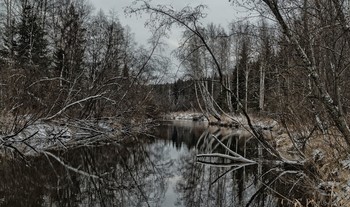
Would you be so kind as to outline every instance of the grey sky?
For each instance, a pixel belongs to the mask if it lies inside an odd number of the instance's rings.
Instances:
[[[206,19],[204,19],[204,24],[212,22],[219,24],[225,27],[233,20],[239,15],[238,10],[231,5],[227,0],[190,0],[153,0],[151,4],[171,4],[175,9],[180,9],[188,5],[192,6],[196,6],[200,4],[205,4],[209,7],[206,11],[208,15]],[[132,3],[132,0],[89,0],[95,6],[96,10],[103,9],[107,15],[110,10],[116,11],[120,21],[123,25],[128,25],[131,29],[135,36],[136,41],[142,44],[145,44],[147,39],[150,37],[148,30],[144,27],[145,19],[142,19],[134,17],[125,17],[124,12],[124,8]],[[168,41],[170,47],[173,48],[177,45],[177,43],[179,36],[179,32],[175,29],[174,29],[170,38]]]
[[[209,7],[204,11],[207,13],[207,17],[201,22],[205,25],[212,22],[216,24],[220,24],[225,28],[233,21],[238,19],[239,16],[242,16],[243,11],[239,11],[239,9],[232,6],[228,0],[161,0],[154,0],[150,3],[154,5],[161,4],[172,5],[176,9],[180,9],[186,6],[196,6],[200,4],[204,4]],[[144,28],[145,19],[134,17],[125,16],[124,11],[125,7],[129,6],[134,0],[90,0],[97,12],[100,8],[107,14],[111,11],[116,13],[122,25],[127,25],[131,28],[131,32],[134,33],[136,42],[139,44],[147,45],[147,41],[150,37],[150,34],[147,28]],[[176,48],[181,37],[181,30],[178,28],[174,28],[166,41],[169,47],[168,52]]]

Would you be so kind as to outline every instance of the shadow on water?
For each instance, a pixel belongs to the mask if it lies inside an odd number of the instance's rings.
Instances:
[[[56,151],[52,152],[66,164],[74,168],[99,177],[85,176],[65,167],[50,156],[30,157],[27,162],[12,160],[0,160],[0,206],[123,206],[127,207],[142,206],[244,206],[293,206],[291,201],[295,198],[304,197],[303,178],[297,174],[288,174],[281,176],[279,169],[267,164],[255,164],[235,169],[228,167],[214,167],[197,163],[196,150],[198,138],[209,128],[203,124],[192,122],[166,122],[153,129],[150,133],[154,135],[150,138],[143,135],[123,144],[111,143],[107,145],[83,147],[64,151]],[[230,142],[230,148],[234,149],[239,153],[250,158],[258,159],[267,155],[253,139],[243,141],[233,135],[227,142]],[[217,151],[223,151],[218,146]]]

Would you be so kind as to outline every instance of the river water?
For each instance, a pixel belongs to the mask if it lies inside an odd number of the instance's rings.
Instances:
[[[247,206],[293,206],[295,199],[302,199],[305,195],[305,188],[301,177],[297,172],[285,173],[272,164],[263,164],[265,160],[270,158],[255,140],[237,136],[232,136],[225,141],[231,149],[250,159],[256,160],[260,164],[248,165],[235,165],[223,159],[210,158],[203,161],[208,164],[199,163],[196,157],[197,153],[208,153],[208,144],[204,141],[197,143],[201,135],[212,131],[219,132],[219,128],[209,128],[204,123],[174,121],[176,122],[165,122],[151,130],[148,135],[142,135],[126,137],[123,142],[113,142],[96,146],[85,146],[63,151],[57,151],[51,152],[62,160],[61,164],[51,157],[45,155],[29,158],[25,161],[20,159],[12,160],[0,160],[0,206],[116,206],[120,207],[149,206],[169,207],[174,206]],[[212,143],[213,150],[224,151]]]

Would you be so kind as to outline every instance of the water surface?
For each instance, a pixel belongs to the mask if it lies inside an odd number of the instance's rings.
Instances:
[[[81,147],[64,151],[52,151],[66,164],[91,175],[87,176],[69,169],[48,156],[29,157],[26,162],[19,159],[15,161],[1,160],[0,167],[0,206],[116,206],[120,207],[149,206],[247,206],[293,206],[291,201],[295,198],[300,198],[304,195],[302,189],[302,180],[298,174],[285,174],[281,176],[281,171],[273,166],[260,164],[238,167],[223,167],[222,164],[230,164],[227,160],[210,158],[207,162],[220,163],[221,167],[203,164],[197,162],[196,154],[202,149],[205,142],[197,144],[199,138],[208,128],[205,124],[198,122],[165,122],[148,133],[153,136],[140,135],[127,137],[127,141],[110,143],[106,145]],[[262,160],[268,156],[254,139],[247,139],[237,136],[233,136],[225,141],[232,149],[250,159]],[[215,150],[224,152],[219,146]],[[211,128],[212,132],[219,129]],[[99,176],[98,180],[93,176]]]

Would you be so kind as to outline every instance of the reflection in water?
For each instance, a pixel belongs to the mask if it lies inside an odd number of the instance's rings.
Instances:
[[[194,160],[193,156],[184,157],[178,161],[182,162],[180,170],[178,169],[182,174],[183,179],[178,182],[177,187],[177,191],[179,194],[179,200],[185,206],[246,206],[249,202],[251,206],[255,206],[259,207],[264,206],[293,206],[291,202],[289,203],[283,200],[287,199],[281,195],[297,196],[298,193],[301,198],[300,186],[296,183],[292,192],[293,182],[288,181],[286,177],[284,180],[274,182],[270,188],[266,188],[264,184],[270,183],[270,181],[274,181],[278,173],[272,171],[268,174],[265,175],[261,172],[265,173],[272,168],[265,166],[262,167],[258,165],[248,166],[237,169],[236,168],[214,167],[199,164],[193,165]]]
[[[130,144],[124,147],[118,145],[98,147],[85,147],[65,152],[56,152],[62,160],[68,164],[91,174],[100,176],[99,180],[81,175],[66,169],[54,160],[45,156],[34,158],[28,161],[28,166],[23,163],[12,161],[5,161],[1,162],[0,177],[1,206],[76,206],[80,205],[87,206],[159,206],[166,190],[169,167],[170,163],[163,160],[162,155],[166,153],[163,148],[155,147],[148,143],[140,143],[136,144]]]
[[[58,151],[52,152],[68,165],[93,175],[98,175],[98,179],[80,174],[67,169],[50,156],[44,156],[28,158],[27,162],[8,160],[0,160],[0,206],[118,206],[123,207],[148,206],[244,206],[252,201],[251,206],[288,206],[288,202],[281,203],[287,197],[299,197],[301,193],[298,187],[299,183],[289,184],[288,177],[284,176],[275,181],[278,172],[267,165],[255,165],[234,169],[227,167],[212,167],[196,163],[196,145],[199,138],[207,126],[192,122],[177,122],[173,123],[165,123],[154,129],[152,133],[157,138],[144,137],[132,138],[126,143],[121,144],[115,143],[97,147],[82,147],[65,151]],[[230,143],[230,147],[240,153],[245,154],[251,159],[266,156],[254,139],[243,141],[233,135],[225,143]],[[266,188],[266,183],[271,183],[270,187]],[[223,151],[218,146],[217,151]],[[293,180],[299,177],[294,175]]]

